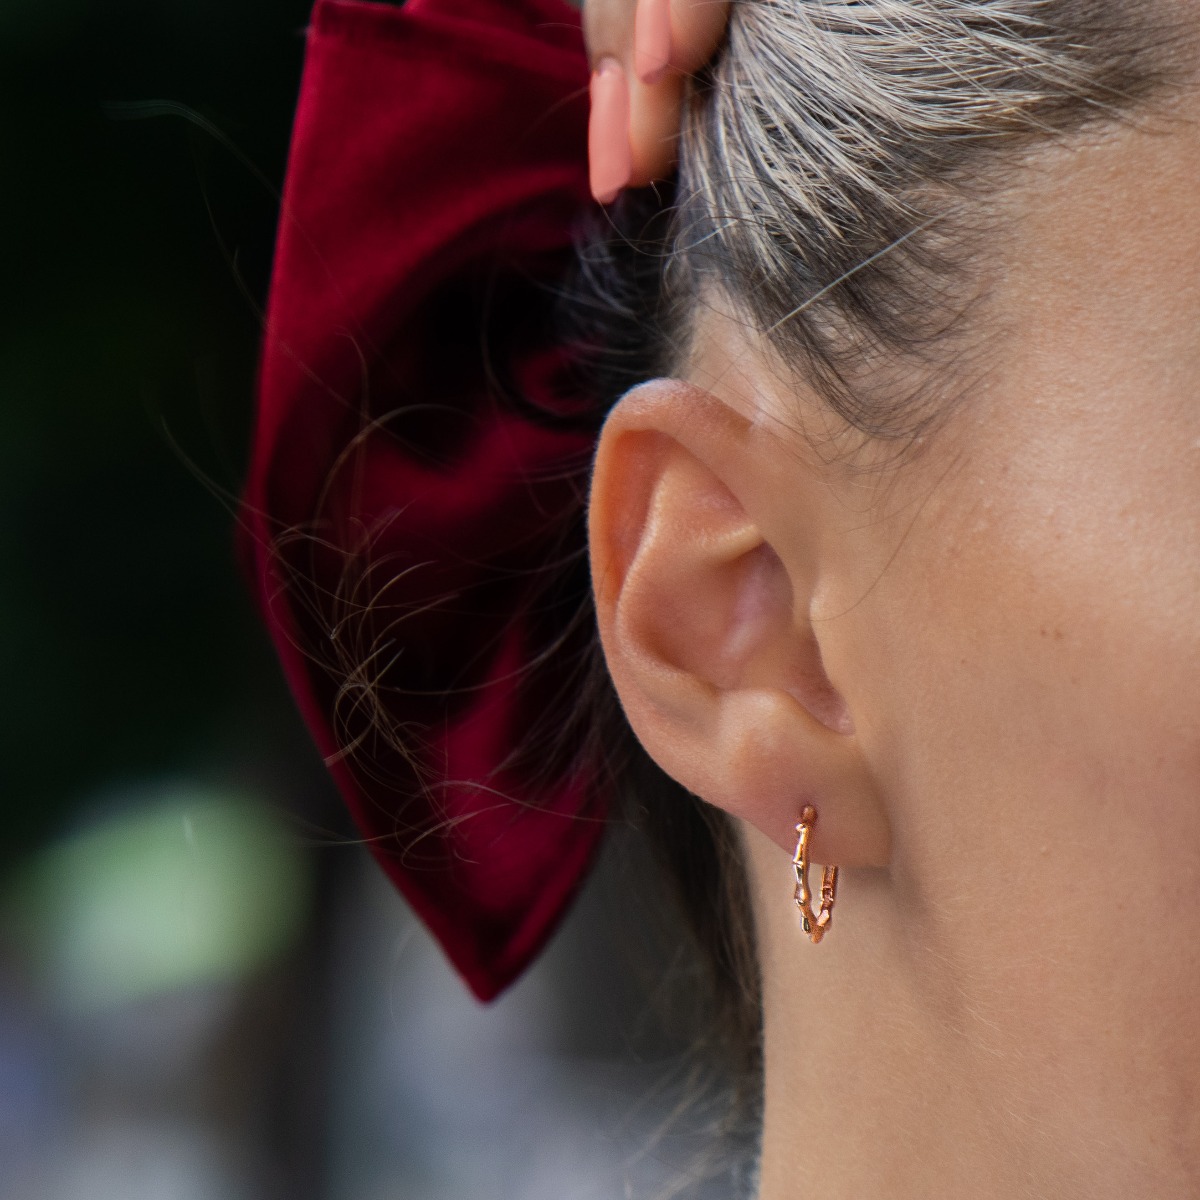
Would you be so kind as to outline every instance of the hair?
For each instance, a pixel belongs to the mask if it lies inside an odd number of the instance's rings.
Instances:
[[[688,83],[676,186],[628,194],[583,236],[568,312],[593,387],[607,406],[636,381],[677,372],[686,361],[699,315],[709,305],[733,314],[797,381],[814,389],[849,431],[910,445],[971,392],[994,336],[986,315],[987,279],[1005,231],[997,202],[1035,146],[1105,122],[1126,121],[1177,75],[1168,48],[1174,39],[1157,6],[1131,8],[1114,0],[743,0],[732,8],[726,39],[709,67]],[[745,1102],[757,1101],[761,1027],[759,980],[745,874],[732,820],[687,794],[651,763],[628,728],[598,660],[592,728],[612,763],[622,764],[629,810],[649,836],[690,922],[710,984],[714,1038]]]

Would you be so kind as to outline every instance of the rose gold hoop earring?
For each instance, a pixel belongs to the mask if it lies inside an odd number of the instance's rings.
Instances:
[[[819,909],[815,915],[811,906],[811,895],[808,883],[808,845],[817,817],[815,807],[808,805],[802,810],[801,821],[795,827],[798,838],[793,863],[796,880],[794,895],[794,900],[801,913],[803,930],[810,938],[813,944],[819,943],[829,928],[835,900],[838,866],[823,866]]]

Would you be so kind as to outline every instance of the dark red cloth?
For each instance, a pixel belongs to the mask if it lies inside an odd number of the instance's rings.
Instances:
[[[553,740],[581,687],[590,629],[569,625],[572,596],[549,588],[547,564],[562,559],[580,573],[583,494],[592,442],[586,399],[572,394],[552,318],[554,291],[568,258],[573,220],[588,202],[586,163],[587,68],[577,14],[559,0],[411,0],[404,6],[319,0],[313,13],[284,194],[261,364],[257,428],[243,511],[243,543],[267,621],[296,700],[373,852],[480,998],[491,998],[518,975],[551,934],[592,858],[603,821],[597,790]]]

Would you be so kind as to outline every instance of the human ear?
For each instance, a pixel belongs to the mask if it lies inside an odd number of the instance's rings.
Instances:
[[[810,617],[819,576],[820,516],[807,517],[795,502],[797,459],[776,433],[704,390],[677,380],[656,380],[631,391],[615,406],[600,436],[588,515],[591,567],[600,635],[609,669],[628,720],[651,757],[689,791],[753,825],[790,853],[802,809],[811,803],[820,815],[811,845],[815,860],[850,866],[885,865],[890,851],[887,820],[845,702],[825,671],[821,638],[836,635]]]

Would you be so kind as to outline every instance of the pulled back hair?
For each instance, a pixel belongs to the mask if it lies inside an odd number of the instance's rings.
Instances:
[[[814,389],[849,431],[908,444],[969,395],[997,335],[986,318],[987,282],[1004,229],[995,203],[1036,144],[1106,122],[1130,120],[1146,100],[1177,78],[1172,48],[1182,44],[1155,6],[1132,6],[1112,0],[742,0],[733,6],[726,39],[709,68],[689,82],[676,185],[627,195],[582,238],[577,278],[566,309],[593,387],[609,405],[629,386],[685,364],[699,314],[708,303],[734,314],[800,382]],[[736,832],[726,816],[686,794],[649,761],[625,723],[597,654],[590,725],[594,741],[621,777],[630,816],[647,832],[674,886],[706,967],[719,1043],[747,1101],[756,1099],[761,1017],[753,927]]]

